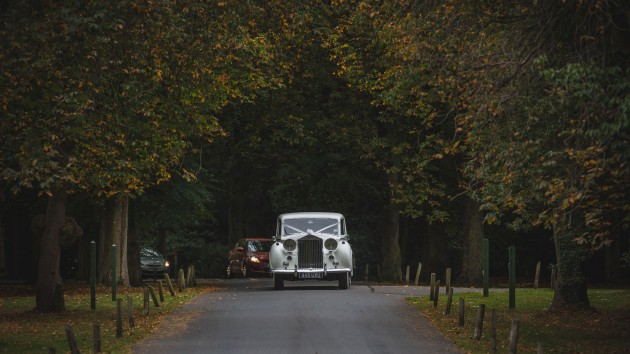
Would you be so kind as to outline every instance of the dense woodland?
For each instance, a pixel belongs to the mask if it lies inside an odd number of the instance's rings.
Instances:
[[[253,0],[249,1],[138,0],[6,0],[0,3],[0,275],[5,279],[35,282],[38,311],[63,311],[63,278],[86,279],[90,241],[98,245],[98,281],[110,283],[111,244],[118,244],[118,282],[131,286],[140,284],[138,249],[144,244],[156,247],[179,265],[194,264],[198,274],[221,277],[226,265],[227,250],[241,237],[273,236],[277,214],[292,211],[336,211],[347,217],[358,273],[369,263],[383,281],[402,281],[404,267],[422,262],[425,275],[452,267],[460,285],[481,285],[481,239],[491,239],[491,277],[507,275],[507,246],[516,245],[518,275],[530,278],[538,261],[543,262],[543,275],[555,263],[559,269],[552,308],[589,308],[588,284],[618,284],[629,280],[630,164],[630,3],[624,0],[502,1]]]

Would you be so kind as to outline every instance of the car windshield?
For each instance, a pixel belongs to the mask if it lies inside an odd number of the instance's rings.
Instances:
[[[337,219],[329,218],[298,218],[294,219],[285,219],[283,225],[284,235],[290,235],[298,233],[308,233],[306,232],[323,233],[338,235],[339,233],[339,223]]]
[[[161,257],[161,254],[155,250],[146,248],[142,248],[144,249],[141,249],[141,257]]]
[[[247,244],[248,248],[248,251],[253,252],[269,252],[270,249],[273,243],[272,239],[268,241],[256,240],[249,240]]]

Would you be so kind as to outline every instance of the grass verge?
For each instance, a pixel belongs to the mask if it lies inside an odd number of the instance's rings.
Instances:
[[[65,328],[70,325],[74,332],[79,351],[87,353],[93,352],[93,323],[100,323],[102,353],[131,353],[130,347],[155,330],[166,315],[195,297],[201,293],[216,290],[212,285],[199,283],[197,287],[190,287],[181,292],[176,291],[176,296],[172,297],[165,287],[164,302],[160,302],[157,284],[147,283],[155,289],[160,307],[156,307],[149,297],[149,315],[143,315],[144,301],[144,288],[128,288],[118,287],[117,298],[122,299],[123,336],[116,339],[116,302],[112,301],[111,287],[98,286],[96,292],[96,310],[90,310],[90,286],[85,283],[64,283],[66,311],[57,313],[41,313],[34,311],[36,305],[33,286],[0,285],[0,352],[9,353],[26,353],[45,352],[54,347],[57,353],[65,353],[70,349],[66,336]],[[131,296],[133,302],[135,327],[130,327],[127,314],[127,296]]]
[[[630,290],[603,290],[599,289],[589,290],[589,298],[594,311],[569,312],[548,311],[554,292],[549,289],[516,289],[516,309],[509,309],[508,291],[490,293],[488,297],[483,297],[482,292],[454,294],[450,315],[444,315],[447,297],[441,294],[437,308],[427,297],[410,297],[406,301],[421,310],[440,331],[466,353],[490,353],[490,311],[495,308],[497,319],[496,339],[498,353],[508,352],[509,338],[512,320],[519,320],[518,353],[536,353],[539,342],[545,353],[613,353],[630,352]],[[473,338],[477,313],[481,304],[485,304],[485,312],[482,337],[478,341]],[[463,327],[459,327],[459,298],[464,298],[465,322]]]

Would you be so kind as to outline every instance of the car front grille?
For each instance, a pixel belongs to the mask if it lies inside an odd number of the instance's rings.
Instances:
[[[298,269],[319,268],[323,268],[323,264],[322,239],[314,237],[308,237],[298,240],[298,250],[299,254],[298,261]]]

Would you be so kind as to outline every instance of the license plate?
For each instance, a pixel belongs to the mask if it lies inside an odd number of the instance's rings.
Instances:
[[[310,279],[323,278],[323,273],[317,272],[313,273],[299,273],[299,278]]]

